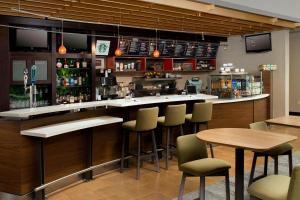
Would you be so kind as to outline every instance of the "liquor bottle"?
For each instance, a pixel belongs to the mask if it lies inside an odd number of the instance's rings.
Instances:
[[[82,84],[82,79],[81,74],[79,74],[78,79],[78,85],[81,86]]]
[[[76,61],[76,68],[80,68],[80,62],[78,58]]]
[[[69,68],[69,66],[67,62],[67,59],[65,59],[64,64],[64,68]]]
[[[58,58],[56,65],[57,68],[61,68],[62,66],[61,60],[59,59]]]
[[[77,86],[78,84],[78,78],[76,74],[75,73],[73,77],[74,81],[74,85]]]
[[[70,97],[70,103],[74,103],[74,99],[75,101],[74,97],[73,92],[71,92]]]
[[[85,68],[87,67],[87,62],[84,58],[82,62],[82,67]]]
[[[69,66],[70,68],[74,68],[74,59],[70,59]]]
[[[86,85],[86,78],[83,74],[82,77],[82,85]]]
[[[70,86],[74,86],[74,78],[73,74],[71,74],[69,79],[70,85]]]

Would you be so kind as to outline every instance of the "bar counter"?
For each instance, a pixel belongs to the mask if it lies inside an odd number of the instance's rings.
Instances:
[[[213,120],[209,122],[209,128],[247,128],[250,123],[258,121],[269,119],[269,95],[266,94],[243,98],[235,99],[219,99],[215,96],[200,94],[197,95],[175,95],[155,97],[146,97],[127,99],[121,99],[80,103],[64,105],[59,105],[37,108],[15,110],[0,113],[0,161],[0,199],[10,198],[15,199],[18,197],[31,195],[34,189],[40,186],[39,171],[39,158],[37,154],[40,144],[40,138],[24,135],[20,135],[22,131],[78,120],[106,116],[117,117],[125,120],[135,119],[137,109],[145,107],[158,106],[160,110],[159,115],[163,115],[167,105],[172,104],[187,103],[187,113],[191,113],[194,103],[201,101],[213,101]],[[86,130],[78,130],[43,139],[44,177],[44,182],[48,183],[60,178],[87,168],[120,159],[121,150],[121,121],[114,121],[114,123],[98,126],[90,128],[91,134],[87,134]],[[185,133],[190,133],[189,126],[186,126]],[[112,168],[118,168],[118,163],[117,161]],[[134,143],[129,146],[134,148]],[[133,140],[135,136],[132,133]],[[158,140],[160,143],[164,140]],[[90,148],[88,144],[92,144]]]

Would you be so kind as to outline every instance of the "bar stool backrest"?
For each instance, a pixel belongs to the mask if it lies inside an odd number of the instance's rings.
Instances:
[[[293,170],[291,179],[288,192],[288,196],[287,200],[298,200],[300,196],[300,165],[296,165]]]
[[[180,104],[178,105],[168,105],[166,109],[165,118],[165,126],[177,126],[185,123],[186,108],[186,104]]]
[[[157,127],[157,123],[159,108],[157,107],[153,107],[151,108],[145,108],[139,109],[137,113],[136,126],[136,130],[137,132],[148,131],[155,129]]]
[[[263,121],[259,122],[257,122],[249,124],[251,130],[252,129],[257,130],[268,131],[269,130],[267,124]]]
[[[178,164],[179,170],[181,167],[181,165],[187,162],[188,162],[200,159],[207,158],[208,156],[206,145],[206,143],[202,141],[199,140],[196,136],[196,134],[188,134],[190,135],[186,135],[177,137],[177,148]]]
[[[204,103],[195,103],[193,107],[192,118],[192,122],[207,122],[211,120],[212,118],[212,112],[213,106],[212,102],[206,102]]]

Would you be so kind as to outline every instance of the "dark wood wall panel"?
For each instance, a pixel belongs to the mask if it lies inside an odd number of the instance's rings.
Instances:
[[[254,101],[254,122],[263,121],[267,119],[269,119],[270,115],[269,102],[269,98],[264,98],[266,99],[262,99]]]
[[[248,128],[249,124],[253,122],[253,101],[246,101],[244,102],[230,103],[218,104],[214,104],[213,107],[213,114],[212,121],[209,122],[209,128]]]
[[[4,111],[9,109],[9,76],[9,65],[10,67],[9,58],[9,29],[4,27],[0,27],[0,74],[1,80],[0,99],[0,111]]]
[[[66,134],[49,138],[45,140],[44,145],[45,174],[45,182],[49,182],[62,177],[83,169],[86,168],[86,162],[88,153],[87,152],[87,138],[84,132],[77,131]]]

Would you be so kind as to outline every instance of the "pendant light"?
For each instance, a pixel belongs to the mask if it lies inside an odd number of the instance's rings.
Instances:
[[[64,55],[62,54],[66,54],[67,51],[63,43],[63,21],[62,19],[62,24],[61,39],[61,44],[58,50],[58,53]]]
[[[119,23],[118,26],[118,39],[117,44],[118,42],[117,49],[115,51],[115,55],[117,56],[121,56],[122,54],[122,50],[120,48],[120,41],[119,28]]]
[[[160,53],[158,49],[157,48],[158,39],[157,36],[157,28],[156,31],[156,45],[155,49],[153,53],[153,57],[158,58],[160,55]]]

